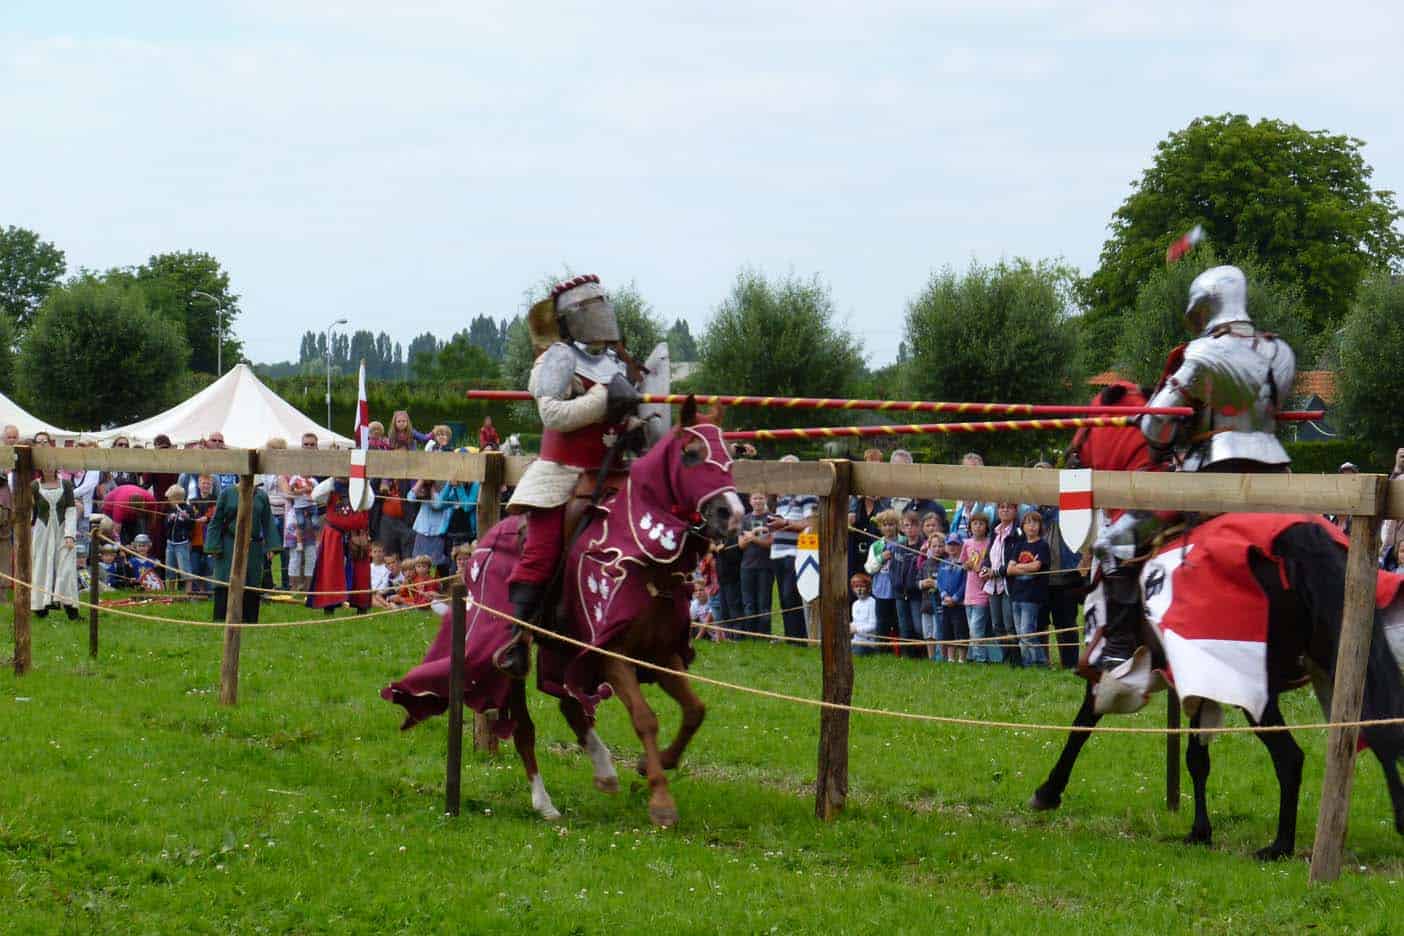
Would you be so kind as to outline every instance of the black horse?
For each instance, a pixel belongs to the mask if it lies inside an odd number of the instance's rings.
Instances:
[[[1344,602],[1346,547],[1341,537],[1314,516],[1287,518],[1270,525],[1275,534],[1248,553],[1249,572],[1263,594],[1260,608],[1266,612],[1266,703],[1257,719],[1245,709],[1250,724],[1265,728],[1285,725],[1278,703],[1280,693],[1312,682],[1328,719]],[[1298,802],[1304,755],[1288,731],[1255,731],[1271,756],[1280,789],[1277,833],[1273,842],[1256,853],[1261,860],[1291,856],[1295,847]],[[1140,646],[1150,651],[1152,667],[1165,668],[1161,638],[1148,622],[1139,603],[1108,601],[1090,644],[1108,648],[1108,659],[1129,657]],[[1361,718],[1369,720],[1404,716],[1404,692],[1399,665],[1377,612],[1368,663]],[[1087,468],[1133,470],[1149,465],[1139,430],[1131,427],[1094,429],[1080,434],[1074,444]],[[1404,749],[1404,728],[1396,724],[1363,728],[1363,739],[1382,764],[1392,803],[1396,830],[1404,835],[1404,789],[1396,763]],[[1205,801],[1210,767],[1208,735],[1191,735],[1186,748],[1186,764],[1193,782],[1195,814],[1187,842],[1208,845],[1213,835]],[[1033,810],[1057,809],[1088,732],[1071,731],[1056,765],[1028,802]],[[1102,675],[1085,648],[1079,671],[1089,681],[1073,725],[1082,729],[1098,724],[1096,685]],[[1205,544],[1226,525],[1209,519],[1193,532]],[[1218,711],[1214,705],[1194,709],[1189,727],[1203,728],[1206,714]],[[1125,387],[1111,389],[1117,402],[1133,405],[1136,393]],[[1136,578],[1117,583],[1137,587]]]

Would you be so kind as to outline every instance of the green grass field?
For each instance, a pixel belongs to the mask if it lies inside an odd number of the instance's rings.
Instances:
[[[1062,734],[939,727],[864,715],[852,719],[851,807],[831,825],[812,817],[818,710],[702,687],[710,715],[672,784],[682,817],[676,830],[655,833],[647,824],[644,787],[628,773],[619,796],[600,795],[554,706],[535,699],[544,777],[564,820],[550,825],[535,818],[514,752],[466,754],[463,816],[443,816],[445,718],[400,734],[400,709],[378,699],[377,689],[418,661],[437,624],[421,613],[358,622],[344,613],[325,625],[244,633],[240,706],[217,706],[220,631],[104,617],[101,660],[87,660],[87,624],[53,616],[34,622],[34,672],[22,678],[0,673],[0,931],[8,933],[529,933],[710,932],[742,933],[1069,932],[1069,925],[1112,931],[1232,933],[1397,932],[1404,926],[1404,841],[1392,829],[1384,784],[1372,757],[1359,760],[1345,877],[1335,886],[1308,889],[1306,877],[1322,768],[1322,734],[1299,736],[1308,753],[1297,860],[1262,866],[1250,854],[1273,836],[1277,788],[1266,753],[1251,735],[1215,740],[1211,800],[1217,843],[1208,850],[1181,845],[1191,815],[1164,810],[1164,739],[1104,736],[1090,742],[1060,812],[1034,815],[1022,805],[1056,757]],[[882,657],[857,660],[855,702],[890,709],[1061,724],[1074,712],[1081,686],[1072,675],[978,666],[940,666]],[[768,645],[704,644],[696,671],[749,685],[817,697],[820,677],[815,651]],[[624,769],[640,749],[617,701],[603,707],[599,729]],[[1297,693],[1286,706],[1291,721],[1318,720],[1309,693]],[[678,718],[670,702],[650,689],[669,735]],[[264,620],[307,617],[302,608],[269,607]],[[1163,724],[1163,703],[1124,724]],[[12,646],[9,608],[0,606],[0,635]],[[208,604],[155,612],[207,616]]]

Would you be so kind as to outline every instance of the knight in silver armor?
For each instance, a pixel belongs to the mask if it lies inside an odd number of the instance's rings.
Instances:
[[[1145,415],[1139,422],[1154,457],[1178,462],[1178,470],[1251,473],[1287,471],[1291,459],[1276,436],[1277,413],[1285,406],[1295,378],[1295,354],[1284,340],[1255,328],[1247,308],[1247,281],[1242,271],[1234,266],[1218,266],[1201,273],[1191,284],[1185,316],[1186,325],[1197,337],[1171,353],[1161,385],[1148,402],[1149,407],[1193,407],[1189,416]],[[1129,510],[1101,532],[1093,551],[1113,562],[1139,555],[1163,525],[1152,513]]]
[[[527,387],[535,400],[543,426],[541,453],[524,474],[507,505],[508,512],[526,514],[526,537],[521,556],[509,579],[509,594],[517,619],[536,620],[563,553],[565,508],[585,473],[600,471],[616,441],[630,428],[629,419],[637,412],[640,396],[618,351],[621,338],[613,307],[597,276],[589,274],[555,285],[547,298],[533,305],[528,314],[528,327],[537,355]],[[524,678],[528,665],[527,636],[514,626],[512,639],[494,654],[494,663],[507,674]]]
[[[1142,428],[1155,454],[1168,458],[1172,452],[1181,458],[1181,471],[1211,470],[1247,472],[1280,471],[1291,461],[1276,435],[1276,415],[1285,405],[1295,379],[1295,355],[1284,340],[1255,328],[1246,306],[1247,283],[1242,271],[1235,266],[1219,266],[1203,272],[1192,282],[1185,316],[1188,327],[1198,335],[1185,346],[1182,359],[1148,403],[1152,407],[1192,406],[1196,413],[1187,417],[1149,415],[1142,418]]]

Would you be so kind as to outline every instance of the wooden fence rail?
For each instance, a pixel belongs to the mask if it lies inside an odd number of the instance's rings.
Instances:
[[[1102,508],[1333,514],[1353,517],[1346,596],[1331,718],[1336,723],[1358,719],[1373,618],[1373,569],[1379,519],[1404,517],[1404,481],[1389,482],[1376,475],[1262,475],[1093,472],[1093,503]],[[816,495],[822,499],[821,548],[826,563],[819,606],[824,699],[838,702],[851,697],[853,675],[847,624],[846,581],[841,573],[847,535],[847,495],[897,496],[1051,504],[1058,501],[1058,472],[1035,469],[857,463],[797,463],[740,461],[733,471],[738,489],[749,492]],[[15,516],[24,518],[32,508],[28,484],[39,470],[82,469],[240,474],[241,520],[255,474],[297,474],[318,477],[347,475],[350,453],[333,450],[180,450],[0,447],[0,469],[15,471]],[[486,454],[373,451],[367,457],[368,476],[490,483],[480,502],[480,519],[486,524],[500,512],[499,486],[517,483],[531,458]],[[1331,729],[1311,876],[1312,881],[1331,881],[1339,875],[1350,796],[1356,729]],[[825,710],[821,717],[815,812],[828,819],[840,814],[846,800],[848,717],[843,710]],[[28,601],[30,524],[18,521],[15,525],[15,633],[15,671],[22,674],[32,666]],[[229,695],[232,702],[237,681],[238,627],[226,631],[226,668],[232,655],[235,661]],[[232,586],[229,594],[230,622],[234,626],[241,605]],[[1167,780],[1168,791],[1178,785],[1178,770]]]

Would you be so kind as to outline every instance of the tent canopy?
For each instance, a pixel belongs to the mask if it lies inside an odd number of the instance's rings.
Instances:
[[[78,437],[78,433],[56,427],[41,420],[29,413],[9,398],[0,393],[0,429],[8,425],[17,425],[21,438],[29,438],[38,432],[45,432],[58,441]]]
[[[175,446],[205,438],[215,432],[221,433],[227,446],[238,448],[262,448],[272,437],[282,437],[294,448],[304,433],[316,433],[322,448],[330,443],[351,448],[352,439],[331,432],[310,419],[263,384],[248,365],[241,363],[203,390],[167,411],[129,425],[84,435],[103,440],[110,440],[120,435],[147,443],[164,433]]]

